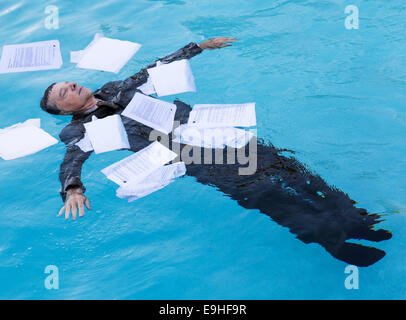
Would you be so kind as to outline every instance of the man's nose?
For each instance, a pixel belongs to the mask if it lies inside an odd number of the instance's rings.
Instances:
[[[77,85],[77,83],[75,82],[71,82],[71,89],[74,90],[76,89]]]

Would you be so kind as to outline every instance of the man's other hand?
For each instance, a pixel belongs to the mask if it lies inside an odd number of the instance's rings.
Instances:
[[[201,49],[216,49],[231,46],[231,42],[238,41],[236,38],[232,37],[218,37],[216,38],[211,38],[203,42],[198,44]]]
[[[65,204],[61,209],[58,215],[59,216],[61,216],[65,210],[65,219],[68,220],[70,216],[70,212],[72,211],[72,216],[73,220],[76,220],[78,209],[79,211],[79,217],[83,217],[84,215],[84,205],[86,206],[88,210],[91,210],[90,203],[89,199],[85,196],[80,188],[72,188],[67,191],[67,198],[65,202]]]

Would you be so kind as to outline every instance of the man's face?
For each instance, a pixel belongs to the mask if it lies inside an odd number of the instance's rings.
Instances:
[[[81,86],[80,86],[75,82],[66,82],[68,81],[56,83],[53,87],[48,98],[49,102],[55,102],[60,110],[70,113],[82,112],[86,110],[89,106],[87,102],[94,95],[91,89]]]

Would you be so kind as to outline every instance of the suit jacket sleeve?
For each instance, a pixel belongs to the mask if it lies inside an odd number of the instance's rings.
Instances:
[[[192,42],[187,45],[166,56],[155,61],[146,67],[147,68],[151,68],[156,66],[157,61],[159,61],[164,64],[170,63],[179,60],[186,59],[190,59],[204,51],[195,43]]]
[[[196,43],[192,42],[187,45],[181,48],[170,54],[158,59],[145,67],[135,74],[131,76],[123,81],[124,88],[128,90],[134,90],[138,87],[147,82],[149,76],[147,70],[149,68],[155,67],[158,61],[165,64],[184,59],[190,59],[199,54],[203,51]]]
[[[67,191],[71,188],[81,188],[84,193],[86,189],[81,181],[81,173],[83,164],[89,157],[92,151],[86,152],[83,151],[75,144],[83,138],[85,130],[82,123],[72,124],[72,123],[63,129],[60,135],[61,140],[65,143],[67,150],[64,159],[60,167],[59,177],[61,184],[61,190],[60,195],[65,203]]]

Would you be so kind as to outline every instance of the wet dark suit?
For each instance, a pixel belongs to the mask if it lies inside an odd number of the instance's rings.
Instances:
[[[249,209],[258,209],[279,224],[286,227],[302,241],[306,243],[314,242],[320,244],[333,256],[350,264],[365,266],[373,264],[385,255],[384,251],[374,248],[346,242],[349,239],[364,239],[375,241],[387,240],[392,236],[388,231],[381,229],[376,231],[372,230],[373,226],[380,221],[378,215],[367,213],[365,209],[356,208],[353,201],[343,192],[327,185],[321,177],[312,173],[302,164],[293,158],[280,155],[281,150],[268,143],[254,139],[257,155],[257,169],[254,174],[241,175],[238,171],[242,166],[237,159],[233,165],[225,160],[224,164],[208,164],[207,159],[203,160],[204,151],[202,151],[200,163],[187,163],[187,175],[195,177],[198,182],[213,186],[237,201],[243,207]],[[60,179],[62,184],[61,197],[65,201],[68,188],[77,187],[85,189],[80,179],[82,166],[92,152],[84,152],[75,144],[83,138],[85,131],[83,124],[90,121],[93,115],[99,118],[121,113],[130,101],[140,85],[146,82],[148,77],[147,69],[156,66],[156,61],[124,81],[115,81],[107,83],[101,88],[94,92],[95,97],[100,100],[97,110],[85,115],[81,114],[73,116],[71,123],[62,130],[60,137],[67,147],[66,155],[60,169]],[[122,116],[132,151],[137,152],[151,143],[150,136],[151,128],[129,118]],[[194,42],[159,60],[160,62],[167,63],[182,59],[189,59],[203,51]],[[174,118],[182,123],[186,123],[191,109],[189,105],[176,100],[177,111]],[[176,150],[175,142],[171,142],[170,149]],[[185,145],[181,144],[179,150],[185,150]],[[223,158],[227,159],[225,147]],[[171,141],[171,133],[167,139]],[[248,146],[245,151],[248,155]],[[214,151],[212,161],[214,163]]]

